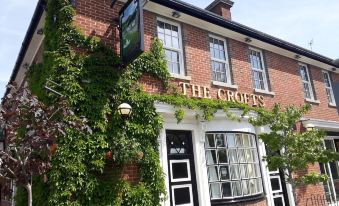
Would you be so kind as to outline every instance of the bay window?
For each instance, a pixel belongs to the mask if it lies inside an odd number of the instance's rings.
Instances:
[[[255,136],[253,134],[241,133],[217,132],[210,132],[206,134],[205,147],[206,160],[209,186],[210,192],[210,197],[212,202],[218,200],[227,200],[237,198],[244,198],[244,197],[257,195],[263,192],[262,180]]]

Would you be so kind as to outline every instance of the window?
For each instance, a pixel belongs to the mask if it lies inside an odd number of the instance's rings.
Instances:
[[[329,74],[327,71],[323,71],[323,76],[326,92],[328,100],[329,103],[331,104],[335,104],[334,96],[333,92],[332,85]]]
[[[307,66],[303,64],[299,64],[299,68],[302,81],[304,90],[304,95],[305,99],[314,100],[314,96],[312,87],[310,78],[309,73]]]
[[[226,47],[226,43],[223,39],[216,37],[210,35],[209,39],[210,51],[211,58],[212,74],[212,79],[215,81],[231,84],[230,70],[227,56]]]
[[[256,195],[263,192],[262,182],[255,136],[251,134],[239,133],[207,133],[206,135],[205,148],[209,187],[211,200],[217,200],[238,198]]]
[[[253,80],[254,88],[260,90],[264,90],[268,91],[267,80],[265,68],[263,61],[263,56],[261,51],[256,49],[250,48],[250,58],[252,70]]]
[[[158,38],[162,41],[164,46],[166,57],[168,68],[170,72],[170,73],[184,76],[183,61],[183,55],[181,39],[181,32],[179,24],[172,23],[164,20],[158,20],[157,25]]]

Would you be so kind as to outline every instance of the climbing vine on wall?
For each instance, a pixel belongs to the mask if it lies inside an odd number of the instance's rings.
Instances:
[[[245,114],[252,109],[248,105],[218,100],[188,98],[175,92],[170,92],[170,75],[167,68],[164,52],[161,42],[155,39],[149,52],[146,52],[126,68],[120,68],[120,62],[118,56],[98,39],[94,37],[85,37],[80,30],[76,28],[73,22],[75,11],[68,0],[48,0],[44,44],[44,63],[33,66],[29,75],[29,82],[31,90],[45,103],[52,104],[60,98],[66,99],[72,107],[76,108],[76,115],[88,118],[89,124],[93,130],[92,134],[81,133],[68,129],[65,136],[58,138],[58,148],[52,162],[53,168],[47,175],[48,179],[47,183],[35,181],[38,185],[45,184],[49,185],[48,205],[133,205],[152,206],[159,205],[162,199],[166,197],[163,172],[160,163],[157,138],[162,127],[162,119],[153,106],[155,102],[165,102],[174,106],[177,110],[175,114],[179,123],[185,116],[184,108],[202,111],[202,115],[197,111],[197,118],[212,119],[215,112],[219,109],[224,110],[229,118],[235,118],[227,111],[231,108],[240,108]],[[150,95],[143,90],[138,81],[143,74],[151,75],[163,83],[164,95]],[[140,171],[140,182],[135,185],[120,176],[124,164],[138,164]],[[133,108],[132,116],[123,129],[123,123],[116,111],[117,106],[123,102],[128,102]],[[61,94],[61,96],[43,89],[44,84]],[[105,155],[108,151],[112,152],[108,160]]]

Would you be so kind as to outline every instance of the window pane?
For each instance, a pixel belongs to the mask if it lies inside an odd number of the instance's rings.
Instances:
[[[242,194],[241,186],[241,182],[239,181],[235,182],[232,182],[232,186],[233,196],[241,196]]]
[[[211,166],[207,168],[209,169],[208,170],[209,182],[219,181],[218,170],[218,166]]]
[[[241,164],[240,167],[240,172],[241,178],[248,178],[247,165],[243,164]]]
[[[174,197],[175,205],[187,204],[191,202],[190,191],[189,187],[185,187],[183,188],[175,188],[174,191]]]
[[[229,167],[227,166],[220,166],[220,178],[222,181],[225,180],[229,180],[230,178],[229,171]]]
[[[215,135],[216,137],[216,142],[218,147],[225,147],[225,139],[224,134],[217,134]]]
[[[165,24],[165,34],[170,35],[171,35],[171,25],[166,23]]]
[[[236,149],[229,149],[229,155],[230,163],[238,163],[237,153]]]
[[[255,168],[254,165],[250,164],[248,164],[248,177],[251,178],[255,178],[256,176]]]
[[[243,136],[243,143],[244,147],[251,147],[251,143],[250,140],[249,135],[245,134]]]
[[[249,182],[249,187],[251,194],[256,194],[258,192],[257,189],[257,183],[255,179],[250,179]]]
[[[249,195],[250,194],[249,187],[249,181],[247,180],[242,180],[242,189],[243,195]]]
[[[245,150],[243,149],[238,149],[238,158],[240,163],[246,163]]]
[[[223,164],[228,163],[227,153],[226,149],[218,149],[218,154],[219,164]]]
[[[228,147],[235,147],[236,146],[235,142],[235,138],[234,134],[227,134],[227,141]]]
[[[216,158],[216,154],[215,150],[208,150],[206,153],[206,157],[207,163],[208,165],[215,164],[217,163]]]
[[[239,174],[239,169],[238,165],[230,165],[230,169],[231,179],[234,180],[240,179]]]
[[[175,37],[172,37],[172,47],[175,48],[179,49],[179,39]]]
[[[243,145],[242,140],[242,136],[243,135],[239,134],[234,135],[236,136],[236,146],[238,147],[242,147]]]
[[[188,164],[186,162],[183,162],[179,163],[172,163],[172,171],[173,179],[184,178],[188,178]]]
[[[227,183],[222,183],[222,191],[223,197],[231,197],[232,195],[231,187],[231,183],[229,182],[225,182]]]
[[[210,189],[211,197],[212,199],[216,199],[221,198],[220,184],[218,183],[213,183],[211,184],[210,185]]]
[[[206,146],[207,147],[215,147],[214,136],[213,134],[207,134],[206,137],[206,144],[205,142]]]
[[[253,161],[251,149],[246,149],[245,151],[244,149],[245,155],[245,159],[247,163],[252,163]]]

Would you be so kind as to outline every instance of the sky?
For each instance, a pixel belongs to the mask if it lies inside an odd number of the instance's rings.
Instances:
[[[276,0],[234,0],[234,5],[231,10],[233,20],[240,23],[308,49],[310,49],[309,42],[313,40],[312,50],[323,55],[334,59],[339,58],[339,1],[337,0]],[[5,86],[9,80],[13,68],[36,5],[37,0],[0,0],[1,4],[0,11],[0,96],[1,99],[5,90]],[[213,0],[183,0],[201,8],[205,8]]]

